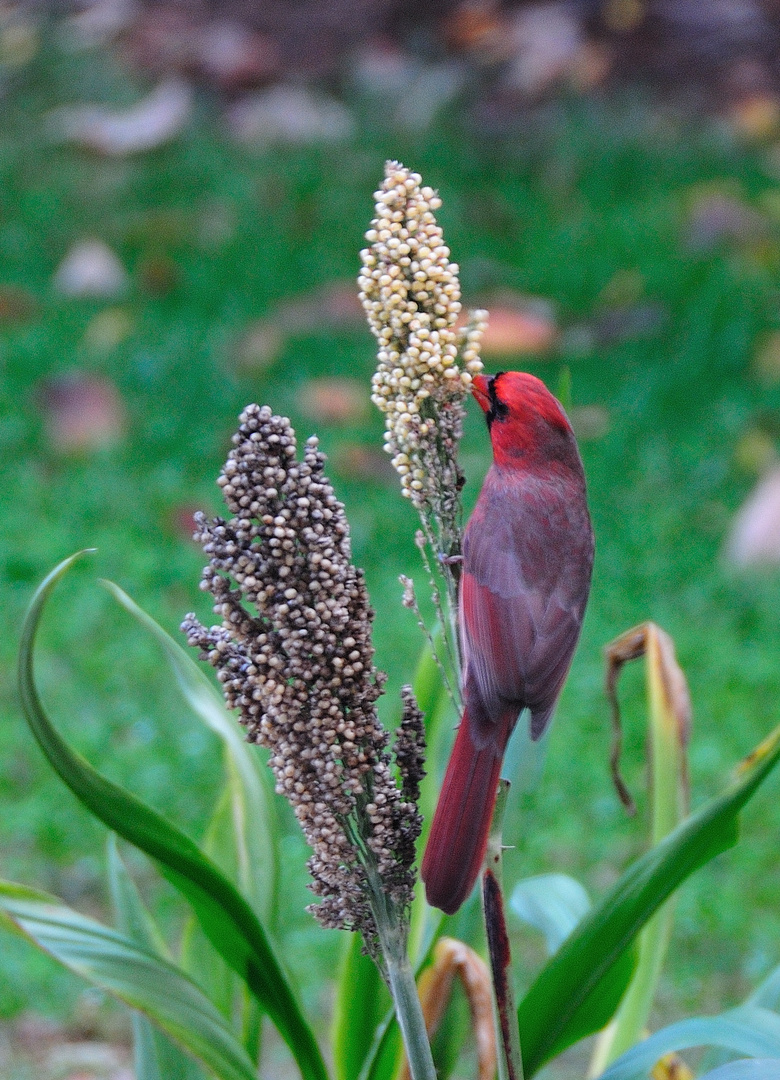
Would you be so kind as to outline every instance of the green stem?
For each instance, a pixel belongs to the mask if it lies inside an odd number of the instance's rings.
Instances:
[[[436,1080],[436,1073],[422,1009],[406,946],[406,931],[399,914],[388,899],[379,881],[370,874],[372,906],[386,969],[386,976],[408,1061],[412,1080]]]

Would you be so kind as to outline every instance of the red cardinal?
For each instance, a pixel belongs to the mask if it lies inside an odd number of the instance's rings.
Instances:
[[[494,459],[464,534],[462,570],[459,589],[459,626],[463,665],[464,710],[429,835],[421,871],[429,903],[452,915],[469,895],[483,862],[505,748],[522,710],[529,709],[530,738],[539,739],[550,722],[578,640],[590,586],[594,548],[583,469],[573,431],[561,406],[538,379],[526,373],[502,372],[493,377],[477,376],[472,391],[486,415]]]

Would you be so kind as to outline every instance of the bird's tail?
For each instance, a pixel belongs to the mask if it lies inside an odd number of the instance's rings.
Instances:
[[[428,903],[451,915],[458,910],[471,891],[483,861],[498,788],[498,783],[506,737],[502,732],[506,725],[497,724],[496,738],[475,740],[468,714],[464,712],[447,769],[422,862],[421,875],[425,884]]]

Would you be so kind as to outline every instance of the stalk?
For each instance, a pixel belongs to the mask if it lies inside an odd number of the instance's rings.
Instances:
[[[517,1010],[511,976],[511,953],[506,925],[502,881],[502,825],[510,784],[502,779],[499,783],[499,791],[491,825],[482,878],[482,902],[492,979],[499,1080],[523,1080],[523,1069]]]
[[[369,871],[371,905],[375,920],[385,966],[384,974],[392,997],[412,1080],[436,1080],[436,1073],[422,1009],[406,946],[407,929],[383,889],[381,881]]]

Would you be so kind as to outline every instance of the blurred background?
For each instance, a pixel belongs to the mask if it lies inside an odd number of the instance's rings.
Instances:
[[[721,789],[731,766],[780,720],[780,10],[777,0],[575,0],[538,3],[385,0],[0,3],[0,664],[0,875],[52,891],[80,909],[107,919],[103,833],[46,766],[18,710],[13,676],[19,621],[35,585],[57,561],[83,546],[98,548],[57,590],[40,637],[39,670],[44,699],[60,727],[95,764],[199,836],[212,807],[220,771],[214,742],[187,713],[154,646],[97,584],[112,577],[172,633],[190,609],[209,621],[209,604],[197,588],[203,557],[190,538],[193,510],[220,511],[216,480],[241,408],[256,400],[290,416],[301,437],[317,431],[352,526],[355,561],[365,567],[375,609],[377,663],[390,674],[382,715],[390,723],[422,642],[412,614],[401,606],[398,573],[420,575],[412,516],[381,447],[382,421],[368,400],[375,351],[355,294],[358,255],[386,158],[398,158],[442,194],[440,221],[461,273],[465,303],[492,312],[484,355],[487,370],[527,368],[556,390],[566,385],[587,471],[597,544],[594,588],[581,643],[552,734],[542,783],[508,859],[509,878],[556,869],[578,876],[598,896],[647,842],[643,680],[640,670],[625,675],[626,778],[641,807],[637,819],[626,818],[609,780],[609,715],[602,689],[602,647],[640,620],[654,619],[673,636],[692,691],[694,717],[690,764],[693,805]],[[743,817],[744,842],[685,885],[655,1023],[734,1004],[780,960],[777,878],[780,802],[776,777]],[[24,943],[0,936],[0,1071],[4,1077],[130,1080],[127,1017]],[[317,929],[308,915],[304,847],[281,806],[288,910],[278,935],[309,1010],[327,1022],[327,985],[343,938]],[[471,506],[490,458],[484,423],[470,415],[463,450]],[[131,863],[159,917],[176,926],[175,898],[140,857]],[[521,985],[542,957],[538,940],[515,929]]]

